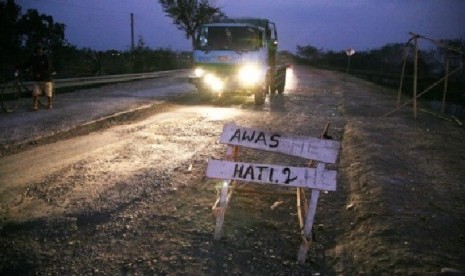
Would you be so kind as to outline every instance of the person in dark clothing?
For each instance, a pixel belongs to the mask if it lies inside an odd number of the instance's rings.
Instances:
[[[22,69],[32,67],[33,82],[34,81],[32,92],[33,103],[32,110],[35,111],[38,109],[38,99],[39,95],[43,93],[47,96],[48,102],[47,108],[50,109],[52,108],[53,85],[51,75],[51,65],[50,61],[48,57],[44,52],[44,48],[40,45],[35,47],[35,53],[30,57],[28,61],[19,67]]]

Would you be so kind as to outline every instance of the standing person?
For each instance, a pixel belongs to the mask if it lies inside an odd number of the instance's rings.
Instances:
[[[43,46],[39,44],[39,45],[35,47],[34,54],[30,57],[28,61],[21,66],[22,69],[31,67],[32,69],[33,78],[34,84],[33,82],[32,97],[33,101],[32,110],[35,111],[38,109],[38,98],[43,92],[47,97],[48,104],[47,109],[52,109],[52,101],[53,85],[51,75],[51,63],[48,57],[44,52]]]

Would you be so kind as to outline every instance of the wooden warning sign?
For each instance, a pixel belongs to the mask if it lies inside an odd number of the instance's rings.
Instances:
[[[323,170],[319,172],[316,168],[296,167],[284,166],[260,164],[213,160],[209,160],[206,175],[211,178],[239,180],[248,182],[268,184],[274,184],[286,186],[309,188],[330,191],[336,191],[336,171]]]
[[[232,123],[225,125],[222,133],[220,137],[220,143],[275,152],[291,155],[322,162],[334,164],[336,161],[340,145],[339,141],[327,140],[311,137],[294,136],[248,128],[238,126]]]
[[[329,127],[329,122],[326,126],[321,138],[296,136],[243,127],[231,123],[224,126],[219,142],[230,146],[227,152],[228,160],[209,160],[206,173],[207,177],[223,179],[220,195],[212,208],[216,217],[215,234],[215,239],[221,238],[225,212],[233,191],[229,187],[233,181],[241,181],[245,183],[255,183],[288,186],[297,188],[298,203],[302,188],[308,188],[312,190],[305,218],[299,216],[299,221],[301,225],[303,242],[299,250],[298,261],[304,263],[310,242],[308,240],[311,235],[316,208],[320,190],[329,191],[335,191],[337,172],[325,169],[325,163],[335,164],[340,146],[339,142],[331,140],[324,140]],[[266,164],[238,162],[237,158],[240,147],[244,147],[280,153],[304,158],[319,162],[313,167],[300,167]],[[302,224],[305,219],[305,225]]]

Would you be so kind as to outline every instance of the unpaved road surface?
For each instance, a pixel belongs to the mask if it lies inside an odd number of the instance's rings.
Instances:
[[[307,68],[296,68],[283,95],[268,96],[264,106],[255,108],[252,98],[240,97],[222,99],[209,103],[199,101],[185,80],[176,79],[135,82],[78,92],[74,98],[99,100],[118,106],[104,114],[94,114],[103,104],[77,104],[63,94],[52,111],[41,110],[36,113],[24,111],[1,116],[17,116],[19,124],[2,126],[0,169],[0,275],[359,275],[434,275],[465,271],[465,130],[453,122],[422,112],[414,120],[409,109],[405,108],[387,117],[382,116],[395,107],[395,92],[337,73]],[[217,141],[223,125],[230,122],[247,127],[318,138],[327,122],[331,122],[329,134],[342,145],[337,163],[327,167],[338,171],[336,192],[321,193],[315,218],[314,241],[303,266],[296,261],[300,238],[296,206],[295,189],[238,182],[226,215],[223,239],[213,240],[214,220],[211,208],[217,198],[220,181],[205,178],[207,159],[225,159],[226,147]],[[297,166],[306,166],[306,159],[243,149],[240,153],[240,161]],[[150,94],[154,87],[184,96],[163,99]],[[128,96],[128,91],[147,91],[136,97]]]

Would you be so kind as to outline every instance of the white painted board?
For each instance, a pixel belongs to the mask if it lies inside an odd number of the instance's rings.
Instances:
[[[313,168],[284,166],[261,164],[238,162],[219,160],[209,160],[206,175],[211,178],[238,180],[248,182],[279,185],[297,187],[302,187],[330,191],[336,191],[336,171],[328,170],[324,170],[324,166],[319,166],[319,169]]]
[[[322,162],[334,164],[336,162],[338,153],[340,148],[340,142],[332,140],[327,140],[313,137],[293,136],[272,132],[268,132],[256,129],[247,128],[235,125],[234,123],[224,125],[222,134],[220,136],[220,143],[245,147],[280,153],[301,157]]]

